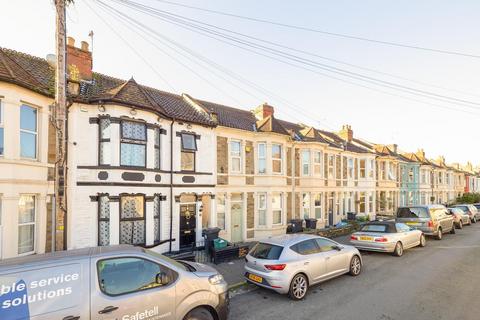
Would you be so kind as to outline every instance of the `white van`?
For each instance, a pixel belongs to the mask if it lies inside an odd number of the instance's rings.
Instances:
[[[178,262],[146,249],[132,246],[122,245],[120,246],[98,247],[8,259],[0,262],[0,319],[5,320],[31,319],[36,320],[94,320],[101,319],[136,320],[171,320],[175,319],[196,320],[227,320],[229,299],[227,285],[222,276],[214,269],[202,264],[190,262]]]

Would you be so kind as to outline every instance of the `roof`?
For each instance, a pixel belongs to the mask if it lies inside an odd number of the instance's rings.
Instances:
[[[368,149],[346,140],[340,137],[338,134],[331,132],[323,130],[319,130],[320,134],[325,138],[331,141],[335,144],[339,146],[346,151],[348,151],[356,153],[373,153]]]

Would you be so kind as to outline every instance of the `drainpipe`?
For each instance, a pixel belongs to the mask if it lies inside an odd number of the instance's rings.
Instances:
[[[175,120],[176,119],[172,119],[172,121],[170,125],[170,224],[169,245],[169,252],[173,251],[172,250],[173,225],[173,200],[174,202],[173,195],[173,127]]]
[[[292,211],[292,217],[293,219],[297,219],[296,214],[296,195],[295,191],[296,187],[295,173],[296,168],[295,157],[295,141],[293,141],[292,144],[292,152],[291,156],[292,168]]]

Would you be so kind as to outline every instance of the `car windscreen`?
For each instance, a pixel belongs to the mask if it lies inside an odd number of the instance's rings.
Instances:
[[[274,260],[278,260],[283,250],[283,247],[266,243],[259,242],[254,246],[250,252],[250,255],[255,258],[260,259]]]
[[[457,208],[465,212],[468,212],[469,210],[467,206],[458,206],[454,207]]]
[[[474,204],[475,207],[480,210],[480,204]]]
[[[384,224],[367,224],[362,227],[360,231],[365,232],[375,232],[386,233],[388,230],[388,226]]]
[[[400,218],[429,218],[429,213],[427,208],[421,207],[407,207],[405,208],[398,208],[397,213],[397,217]]]

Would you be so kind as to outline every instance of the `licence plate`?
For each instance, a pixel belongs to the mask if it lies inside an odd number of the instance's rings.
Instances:
[[[252,274],[249,274],[248,278],[253,281],[255,282],[262,283],[263,280],[262,277]]]
[[[414,222],[406,222],[407,225],[416,226],[420,225],[420,223]]]
[[[359,240],[364,241],[373,241],[373,237],[369,236],[361,236],[360,235]]]

